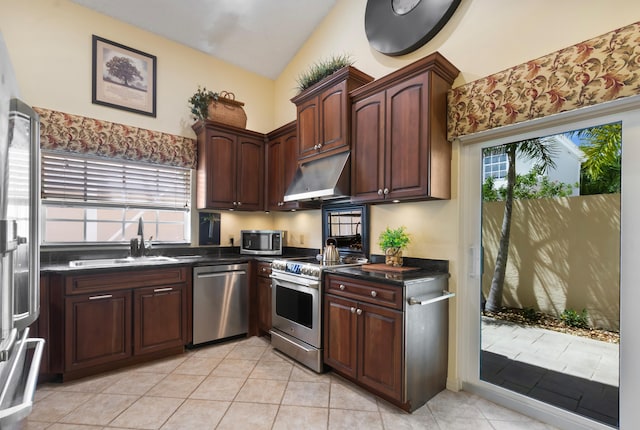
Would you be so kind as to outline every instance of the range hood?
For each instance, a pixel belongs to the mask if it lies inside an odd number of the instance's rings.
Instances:
[[[292,182],[285,193],[284,200],[286,202],[292,201],[338,199],[348,197],[350,193],[350,152],[343,152],[338,154],[328,156],[301,164],[298,168]]]

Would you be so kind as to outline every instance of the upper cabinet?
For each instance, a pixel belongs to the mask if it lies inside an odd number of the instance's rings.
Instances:
[[[264,210],[264,150],[265,138],[263,134],[222,124],[209,121],[199,121],[193,126],[198,138],[197,205],[198,209]]]
[[[352,150],[351,193],[353,202],[369,202],[376,203],[408,200],[449,199],[451,184],[451,146],[446,137],[446,101],[447,93],[459,71],[439,53],[435,53],[351,92],[352,106]]]
[[[284,195],[295,174],[297,168],[298,146],[296,128],[296,122],[293,121],[275,130],[267,135],[268,140],[267,149],[267,188],[266,192],[267,198],[267,210],[287,210],[299,208],[300,202],[284,202]]]
[[[349,92],[373,80],[370,76],[353,67],[348,66],[343,68],[304,91],[290,100],[297,106],[298,160],[306,161],[323,156],[329,153],[345,151],[349,149],[351,104],[349,96]]]

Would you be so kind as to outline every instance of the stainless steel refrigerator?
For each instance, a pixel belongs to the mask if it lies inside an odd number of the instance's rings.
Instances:
[[[18,428],[31,410],[44,343],[43,339],[29,338],[30,326],[37,320],[39,312],[39,122],[37,114],[28,106],[17,98],[18,90],[4,40],[0,32],[0,347],[0,430]]]

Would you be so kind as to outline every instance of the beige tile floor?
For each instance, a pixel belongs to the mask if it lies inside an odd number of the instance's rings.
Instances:
[[[469,393],[444,391],[412,414],[408,414],[366,392],[330,372],[318,375],[273,350],[267,339],[254,337],[196,349],[175,357],[63,384],[42,384],[36,392],[34,409],[24,427],[28,429],[70,430],[125,429],[197,430],[206,429],[306,429],[394,429],[444,429],[503,430],[510,429],[547,430],[551,427],[499,406]]]

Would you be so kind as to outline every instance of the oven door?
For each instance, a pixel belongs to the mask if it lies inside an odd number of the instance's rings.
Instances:
[[[285,273],[272,273],[272,326],[282,332],[306,343],[316,348],[321,348],[322,341],[321,336],[320,303],[320,280],[314,280]]]

